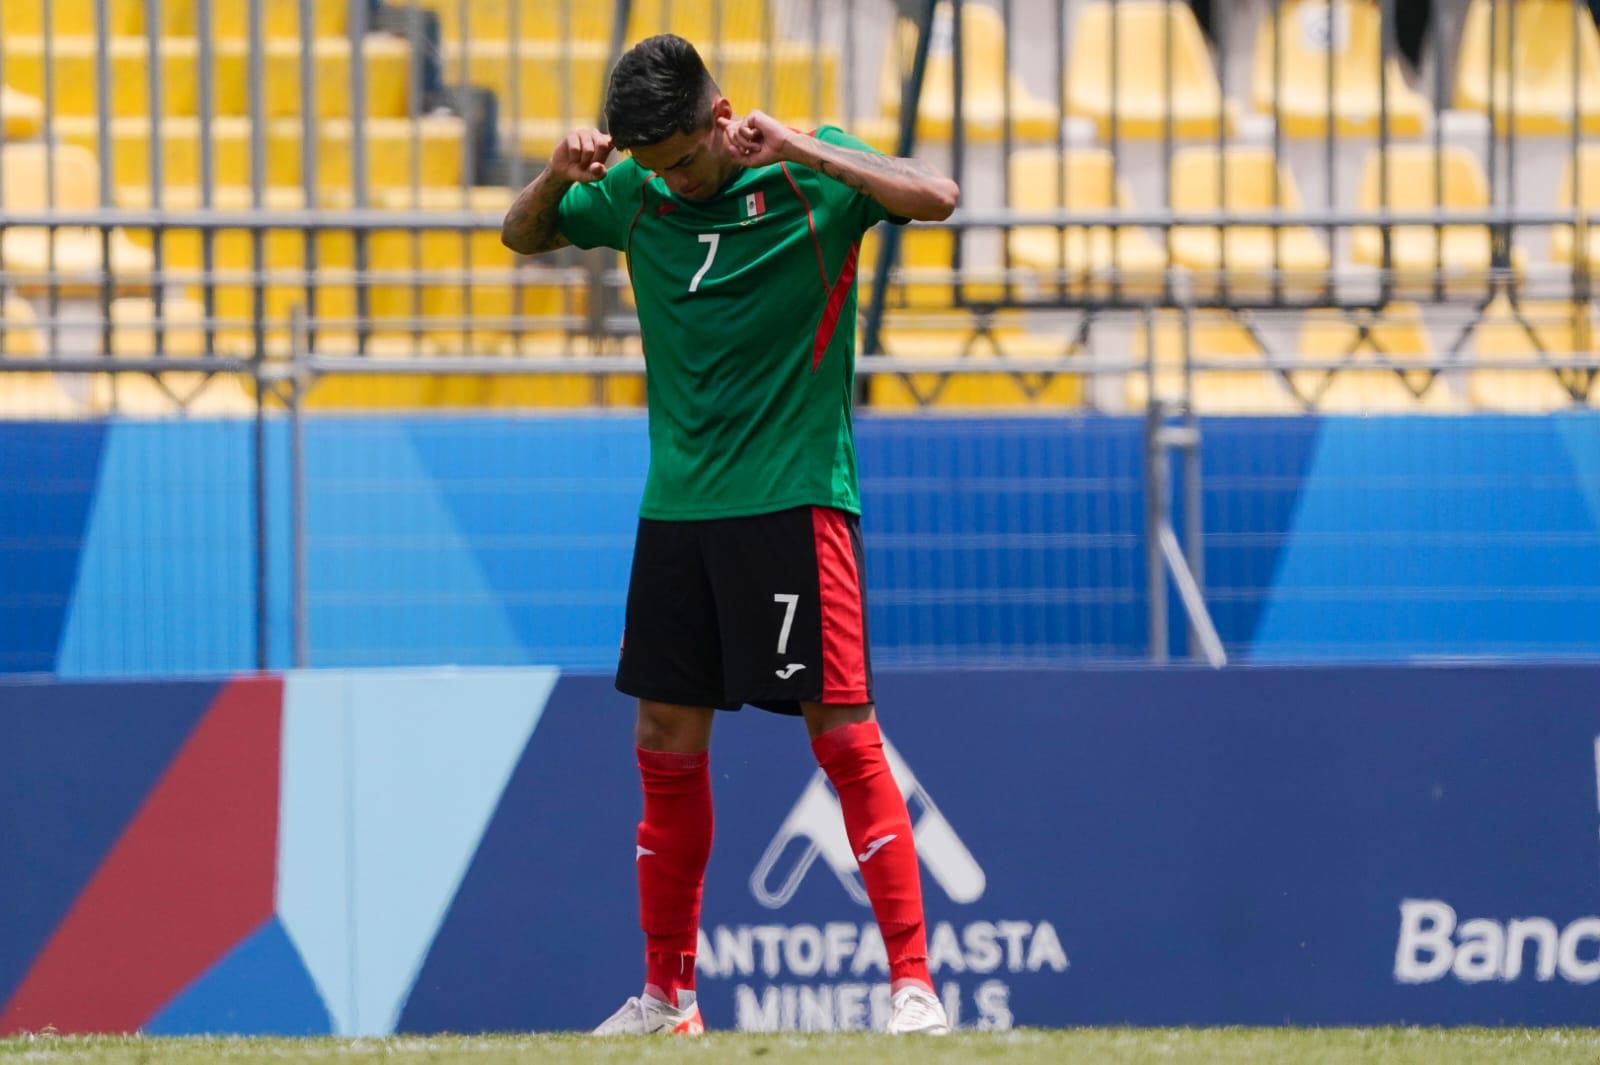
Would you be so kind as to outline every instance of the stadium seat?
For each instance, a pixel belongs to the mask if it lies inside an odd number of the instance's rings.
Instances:
[[[1060,292],[1063,284],[1069,296],[1105,298],[1112,292],[1111,271],[1121,274],[1122,292],[1134,296],[1160,293],[1166,262],[1165,251],[1141,227],[1123,227],[1069,228],[1064,232],[1048,227],[1020,227],[1009,231],[1008,240],[1013,266],[1041,272],[1035,283],[1042,293]],[[1077,149],[1063,157],[1052,149],[1026,149],[1013,152],[1009,163],[1012,207],[1024,213],[1057,210],[1109,213],[1128,209],[1133,201],[1126,182],[1118,178],[1110,152],[1100,149]]]
[[[1075,353],[1070,337],[1038,335],[1004,328],[978,334],[970,320],[930,329],[926,321],[917,322],[917,328],[886,328],[881,335],[884,358],[965,359],[993,366],[1000,363],[1015,367],[1015,372],[1008,373],[872,375],[869,386],[869,405],[880,410],[934,408],[955,409],[1071,408],[1083,405],[1085,389],[1083,376],[1077,374],[1029,371],[1029,360],[1061,358]]]
[[[508,41],[470,39],[466,47],[467,81],[492,90],[500,96],[502,112],[509,118],[515,108],[517,120],[573,118],[589,124],[602,96],[610,60],[608,45],[598,42],[576,42],[569,48],[556,41],[524,41],[514,46]],[[739,111],[760,107],[793,124],[837,113],[837,56],[830,48],[816,53],[808,44],[780,43],[770,53],[761,46],[745,43],[728,43],[719,48],[705,48],[702,53],[721,89]],[[444,48],[444,76],[449,85],[460,82],[463,58],[459,48]],[[517,65],[517,95],[512,97],[513,59]],[[773,96],[767,98],[769,78]]]
[[[1487,410],[1540,412],[1567,408],[1600,398],[1600,387],[1593,371],[1554,369],[1548,365],[1550,358],[1576,353],[1594,355],[1597,333],[1592,306],[1558,302],[1524,302],[1516,305],[1501,295],[1486,308],[1474,333],[1475,356],[1479,361],[1526,362],[1528,369],[1474,369],[1468,377],[1468,391],[1473,406]]]
[[[1580,146],[1576,159],[1569,156],[1563,167],[1558,194],[1557,208],[1561,210],[1573,209],[1592,213],[1600,210],[1600,146],[1585,144]],[[1574,262],[1574,250],[1578,243],[1575,227],[1560,225],[1551,228],[1551,258],[1557,262],[1568,263]],[[1600,234],[1592,228],[1584,227],[1585,235],[1582,245],[1588,269],[1592,270],[1600,258]]]
[[[591,0],[403,0],[400,6],[414,6],[438,14],[443,42],[455,42],[463,38],[462,14],[465,10],[466,36],[475,41],[510,41],[514,35],[524,43],[538,41],[609,42],[614,14],[614,3]]]
[[[364,39],[366,112],[375,117],[401,117],[408,113],[407,80],[411,63],[411,45],[396,36],[373,34]],[[94,37],[65,37],[52,41],[54,107],[58,116],[93,116],[97,114],[98,62]],[[149,41],[143,37],[117,37],[109,42],[111,114],[122,117],[149,117]],[[161,40],[162,111],[164,115],[191,116],[198,114],[199,43],[194,37],[173,37]],[[265,114],[269,117],[299,117],[302,91],[301,48],[299,40],[273,39],[266,44],[262,78]],[[349,40],[343,37],[325,37],[313,41],[314,83],[319,117],[348,117],[350,101]],[[213,110],[215,115],[247,115],[250,97],[248,40],[234,38],[215,41]],[[44,38],[17,37],[0,43],[6,81],[11,87],[39,98],[43,95]]]
[[[1395,212],[1481,211],[1490,207],[1487,179],[1475,156],[1463,147],[1447,145],[1437,158],[1431,146],[1399,145],[1388,149],[1387,198],[1382,193],[1382,158],[1376,149],[1366,158],[1358,201],[1359,210],[1377,212],[1386,203]],[[1391,252],[1396,284],[1402,293],[1431,293],[1436,275],[1440,270],[1448,293],[1483,291],[1487,286],[1492,258],[1491,235],[1485,226],[1448,225],[1440,226],[1393,226]],[[1382,236],[1378,227],[1356,227],[1353,237],[1353,259],[1366,266],[1383,265]],[[1520,271],[1523,259],[1518,249],[1512,248],[1511,269]],[[1435,197],[1436,166],[1443,197]]]
[[[49,149],[41,142],[6,144],[0,151],[0,176],[3,180],[3,204],[6,211],[37,212],[53,209],[65,212],[90,210],[99,207],[99,167],[91,153],[80,147],[65,145]],[[9,227],[0,237],[0,262],[24,294],[46,288],[52,271],[58,279],[58,290],[67,295],[98,291],[105,261],[101,231],[68,225],[53,231],[32,227]],[[132,243],[122,230],[111,230],[109,237],[111,283],[117,290],[138,289],[148,286],[151,263],[149,251]]]
[[[246,344],[253,335],[256,317],[252,235],[245,229],[216,230],[211,256],[216,279],[213,313],[220,344]],[[264,279],[262,312],[270,335],[284,335],[292,307],[307,305],[305,232],[277,228],[266,232],[262,238]],[[331,230],[317,233],[311,310],[316,318],[349,320],[357,308],[353,282],[354,238],[350,231]],[[168,229],[162,233],[162,269],[169,282],[190,291],[202,281],[203,236],[194,229]],[[299,210],[305,205],[301,190],[290,188],[267,189],[264,203],[269,210]],[[233,187],[217,190],[211,202],[221,210],[245,210],[252,204],[250,190]],[[192,188],[170,189],[162,205],[169,210],[195,210],[199,194]],[[147,248],[154,242],[150,231],[134,230],[130,237]]]
[[[462,177],[465,124],[457,115],[431,114],[418,119],[370,119],[366,121],[368,190],[410,186],[414,143],[421,149],[419,173],[422,186],[460,186]],[[317,160],[319,194],[335,203],[348,198],[352,189],[351,124],[348,119],[328,119],[319,124]],[[151,122],[146,118],[118,118],[111,124],[114,180],[119,190],[149,189]],[[251,121],[241,117],[219,117],[211,123],[217,188],[250,185]],[[194,118],[171,118],[162,122],[161,136],[164,182],[171,187],[197,186],[200,174],[200,122]],[[271,120],[266,129],[267,185],[300,187],[302,125],[297,118]],[[70,143],[94,147],[99,132],[92,118],[59,121],[58,136]]]
[[[1362,312],[1312,311],[1303,322],[1296,347],[1299,359],[1321,363],[1344,362],[1348,368],[1296,371],[1292,376],[1296,392],[1310,401],[1317,411],[1357,413],[1446,412],[1461,410],[1461,404],[1438,375],[1416,364],[1426,362],[1432,348],[1417,305],[1397,302],[1377,315]]]
[[[438,355],[438,348],[425,339],[419,348],[410,337],[383,336],[369,351],[370,358],[392,360],[395,374],[322,377],[307,395],[307,406],[320,409],[390,410],[395,409],[525,409],[615,407],[635,408],[644,405],[644,384],[642,375],[599,375],[582,372],[582,359],[597,352],[588,338],[541,331],[501,346],[502,355],[532,360],[570,360],[573,373],[513,375],[420,374],[403,372],[406,361],[419,355]],[[639,351],[636,339],[625,349],[636,356]]]
[[[75,400],[63,387],[57,375],[46,372],[0,372],[0,419],[15,420],[50,419],[79,416],[85,412],[85,405]],[[7,296],[0,305],[0,349],[10,358],[37,358],[45,355],[45,346],[34,311],[28,302],[14,296]]]
[[[69,36],[51,40],[52,83],[54,115],[90,117],[97,115],[98,79],[97,42],[92,36]],[[107,45],[110,81],[107,96],[112,115],[148,117],[151,112],[149,92],[150,64],[147,39],[141,36],[112,37]],[[161,54],[163,115],[194,115],[198,107],[198,45],[194,38],[164,39]],[[45,40],[39,36],[13,36],[0,40],[0,56],[6,85],[42,100],[44,96]],[[21,4],[4,4],[8,10]]]
[[[541,320],[585,313],[587,289],[562,285],[531,270],[523,270],[520,284],[513,283],[518,257],[503,246],[496,231],[479,229],[468,234],[439,230],[419,234],[398,230],[375,231],[370,242],[369,263],[375,275],[370,308],[375,320],[399,333],[410,329],[412,320],[444,351],[460,351],[464,341],[474,352],[499,345],[515,328],[541,329]],[[414,205],[409,190],[391,190],[380,195],[377,207],[395,210],[463,210],[499,215],[509,207],[513,191],[499,188],[477,188],[464,206],[459,191],[430,190]],[[418,270],[428,276],[417,282]]]
[[[1194,359],[1238,364],[1239,369],[1198,371],[1193,374],[1193,400],[1196,411],[1215,414],[1296,414],[1304,412],[1308,405],[1291,390],[1281,373],[1251,367],[1266,356],[1260,342],[1239,318],[1228,312],[1204,310],[1192,313],[1190,350]],[[1175,310],[1158,313],[1155,329],[1155,385],[1158,396],[1174,401],[1182,396],[1184,339],[1182,320]],[[1127,405],[1135,410],[1145,408],[1149,392],[1145,373],[1141,370],[1128,374],[1125,391]],[[1150,350],[1148,327],[1143,321],[1134,328],[1129,351],[1141,361]]]
[[[1323,286],[1330,264],[1330,255],[1320,239],[1305,226],[1267,227],[1231,225],[1223,227],[1175,226],[1170,237],[1173,262],[1194,272],[1195,293],[1205,297],[1221,291],[1224,273],[1229,294],[1259,299],[1272,295],[1275,269],[1283,292],[1303,295]],[[1179,213],[1239,212],[1265,214],[1280,210],[1289,217],[1301,211],[1302,203],[1292,175],[1276,163],[1270,148],[1230,147],[1220,159],[1215,148],[1196,148],[1179,150],[1172,159],[1170,183],[1173,209]],[[1225,203],[1219,181],[1225,185]]]
[[[177,371],[158,374],[129,373],[92,375],[89,402],[94,413],[142,416],[243,414],[255,411],[255,402],[235,375]],[[187,299],[164,299],[158,317],[155,302],[151,298],[129,297],[111,302],[112,350],[118,357],[196,357],[205,353],[204,308],[198,301]],[[161,327],[160,347],[156,346],[158,321]]]
[[[1152,139],[1164,137],[1169,122],[1174,136],[1181,138],[1215,137],[1220,122],[1232,129],[1232,103],[1225,104],[1204,35],[1189,5],[1179,0],[1089,0],[1082,4],[1071,36],[1067,92],[1069,113],[1094,119],[1100,140],[1110,139],[1114,114],[1117,137]],[[1170,26],[1171,77],[1166,63]],[[1116,72],[1116,86],[1113,98],[1113,64]]]
[[[51,0],[49,7],[51,29],[57,37],[93,36],[96,23],[96,0]],[[0,4],[0,40],[22,36],[39,36],[45,32],[45,4],[38,0],[14,0]],[[143,32],[147,0],[107,0],[109,19],[108,32],[112,34],[135,34]]]
[[[1256,36],[1252,81],[1252,103],[1258,113],[1276,115],[1285,134],[1292,137],[1325,136],[1330,111],[1340,136],[1376,136],[1384,89],[1389,131],[1394,136],[1418,136],[1423,130],[1429,107],[1426,98],[1408,86],[1396,58],[1383,65],[1383,79],[1378,78],[1382,46],[1381,7],[1375,0],[1288,0],[1263,18]],[[1331,108],[1329,93],[1330,54],[1333,64]]]
[[[7,86],[0,86],[0,130],[6,140],[24,140],[36,136],[40,131],[43,120],[43,109],[41,100]]]
[[[975,265],[970,257],[965,259],[959,276],[953,270],[955,232],[948,230],[912,226],[900,230],[900,251],[889,289],[889,306],[903,308],[948,308],[955,297],[955,285],[959,277],[963,298],[968,301],[986,302],[1005,299],[1002,271],[994,267]],[[872,229],[863,239],[858,260],[859,297],[863,307],[870,297],[885,226]]]
[[[1456,64],[1455,106],[1461,109],[1488,114],[1492,103],[1495,128],[1503,130],[1512,123],[1519,134],[1559,134],[1570,130],[1576,112],[1584,132],[1600,132],[1600,37],[1585,4],[1562,0],[1473,0],[1467,12]],[[1492,43],[1490,27],[1491,7],[1497,12]]]
[[[364,91],[368,116],[398,118],[409,114],[413,106],[421,112],[421,87],[412,102],[407,86],[412,61],[411,44],[399,37],[375,33],[364,38],[362,52],[365,58]],[[301,117],[303,83],[300,41],[291,39],[274,39],[267,42],[263,67],[263,106],[268,118]],[[313,42],[314,86],[317,118],[349,118],[351,97],[350,44],[347,37],[320,37]],[[217,41],[217,71],[215,111],[216,115],[248,115],[250,97],[248,41],[236,38]]]
[[[1006,91],[1010,91],[1010,136],[1021,141],[1054,141],[1059,127],[1058,109],[1035,95],[1011,69],[1005,26],[997,10],[979,3],[962,4],[962,91],[961,112],[964,136],[975,140],[996,141],[1006,135]],[[938,6],[918,111],[918,133],[923,139],[949,141],[955,119],[953,19],[949,3]],[[915,45],[915,23],[902,18],[898,38],[891,37],[881,77],[880,96],[885,117],[899,116],[901,88]]]

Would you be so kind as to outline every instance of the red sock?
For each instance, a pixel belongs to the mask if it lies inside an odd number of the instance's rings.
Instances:
[[[814,753],[840,798],[847,836],[855,854],[887,951],[892,986],[911,979],[931,988],[917,854],[906,804],[884,755],[880,730],[876,722],[861,722],[828,730],[812,742]]]
[[[704,874],[711,849],[713,822],[708,753],[686,754],[637,749],[644,794],[644,814],[637,831],[637,865],[642,929],[646,935],[646,990],[676,1006],[678,990],[694,990],[694,971]]]

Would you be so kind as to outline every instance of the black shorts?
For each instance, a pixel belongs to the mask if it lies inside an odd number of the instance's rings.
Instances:
[[[799,714],[801,701],[854,706],[872,702],[866,616],[863,551],[858,518],[837,509],[802,507],[763,515],[700,521],[640,520],[626,608],[625,630],[616,686],[622,693],[653,701],[734,710],[746,703],[778,713]]]

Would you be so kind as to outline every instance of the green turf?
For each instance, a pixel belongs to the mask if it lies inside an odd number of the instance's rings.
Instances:
[[[535,1062],[758,1062],[764,1065],[839,1063],[926,1065],[969,1062],[1084,1063],[1284,1062],[1316,1063],[1410,1063],[1593,1062],[1600,1060],[1600,1029],[1337,1029],[1333,1030],[1263,1029],[1155,1030],[1091,1029],[1087,1030],[966,1033],[942,1039],[894,1039],[873,1035],[773,1035],[713,1034],[701,1040],[616,1038],[599,1040],[583,1036],[408,1037],[388,1039],[163,1039],[128,1037],[68,1038],[49,1036],[0,1040],[0,1062],[82,1062],[97,1065],[203,1065],[210,1062],[274,1065],[308,1060],[347,1063],[468,1063],[488,1065]]]

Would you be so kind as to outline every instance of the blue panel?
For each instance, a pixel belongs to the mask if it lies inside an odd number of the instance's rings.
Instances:
[[[228,672],[255,667],[255,582],[252,425],[246,421],[117,422],[110,424],[98,490],[89,519],[76,592],[62,636],[58,672],[65,676]]]
[[[1320,657],[1397,658],[1432,655],[1593,653],[1600,645],[1600,611],[1593,594],[1600,586],[1600,554],[1592,545],[1599,530],[1554,419],[1500,418],[1494,432],[1479,432],[1477,419],[1328,419],[1255,650],[1256,657],[1299,659]]]
[[[214,1033],[296,1036],[326,1035],[332,1031],[329,1016],[296,949],[276,918],[271,918],[188,987],[143,1028],[151,1035],[194,1035]]]
[[[1270,596],[1281,553],[1286,543],[1315,450],[1322,419],[1311,416],[1291,419],[1215,418],[1204,421],[1201,456],[1205,527],[1210,532],[1204,557],[1208,604],[1220,635],[1231,650],[1248,652]],[[1174,594],[1168,615],[1173,625],[1168,640],[1174,649],[1186,647],[1187,628]],[[1181,464],[1174,462],[1174,523],[1181,531],[1184,519]]]
[[[76,582],[85,525],[98,474],[104,432],[102,423],[6,423],[0,424],[0,572],[5,575],[0,594],[0,673],[54,671],[63,621]]]
[[[439,480],[423,466],[405,420],[387,419],[322,419],[307,433],[307,518],[309,623],[313,641],[310,666],[345,666],[520,663],[524,660],[517,634],[442,496]],[[473,450],[458,450],[455,457],[464,476],[476,467]]]
[[[1142,422],[1128,418],[912,419],[862,417],[857,426],[874,660],[883,665],[1059,659],[1064,654],[1128,656],[1144,648],[1144,566],[1142,548]]]
[[[648,464],[648,441],[642,416],[616,416],[600,418],[506,418],[409,420],[404,428],[418,458],[430,474],[464,548],[473,554],[485,584],[499,600],[519,641],[514,663],[559,663],[572,668],[607,668],[616,662],[639,501]]]
[[[599,677],[559,680],[430,950],[399,1020],[397,1031],[519,1030],[536,1014],[546,1027],[581,1027],[599,1011],[599,1002],[636,993],[643,976],[629,962],[642,950],[633,882],[633,827],[639,815],[639,788],[632,743],[633,703]]]
[[[0,837],[6,847],[0,867],[0,1004],[10,996],[28,967],[215,696],[218,684],[192,682],[65,686],[0,684]]]

